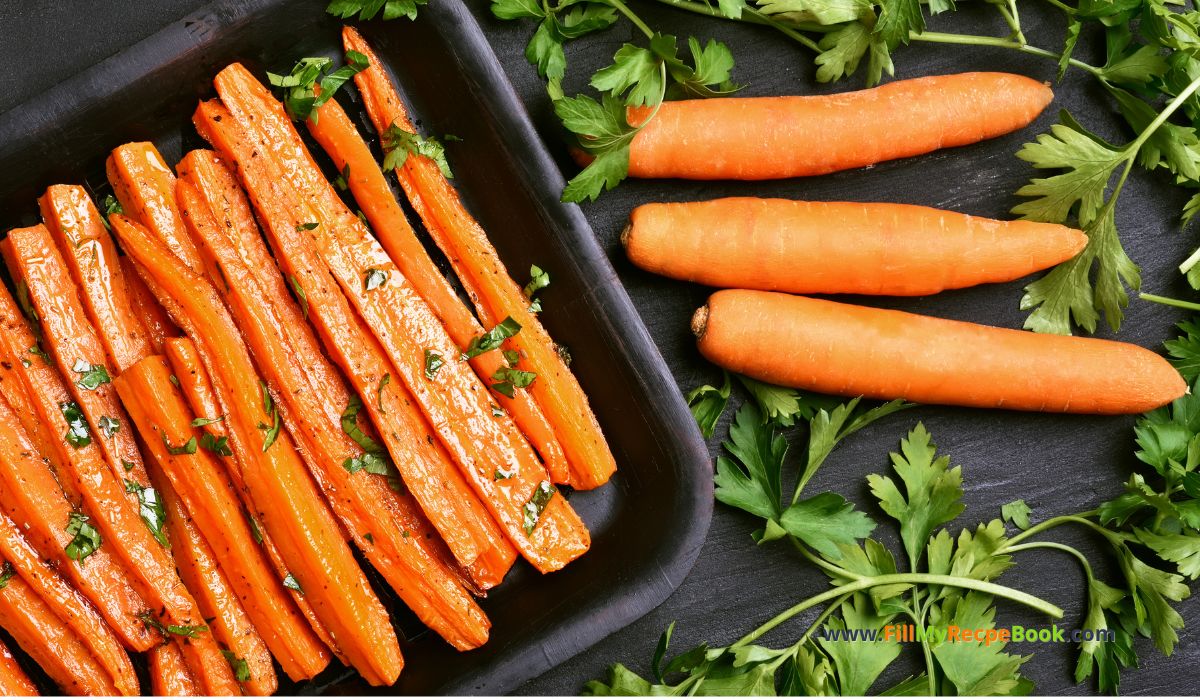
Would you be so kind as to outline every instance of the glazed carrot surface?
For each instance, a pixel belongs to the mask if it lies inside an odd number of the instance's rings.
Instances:
[[[200,271],[200,260],[195,245],[187,236],[180,213],[175,201],[175,177],[154,145],[147,142],[127,143],[113,150],[106,163],[108,178],[122,206],[125,215],[149,229],[194,271]]]
[[[701,353],[715,364],[765,382],[831,394],[988,408],[1057,412],[1108,414],[1140,413],[1166,404],[1187,392],[1187,384],[1164,358],[1139,346],[1107,340],[1038,334],[770,292],[728,289],[713,294],[692,320]]]
[[[177,644],[173,642],[158,646],[147,655],[148,669],[151,682],[151,691],[155,696],[166,697],[180,697],[199,696],[203,694],[197,685],[186,665]]]
[[[1081,231],[1060,225],[1025,221],[999,221],[912,205],[796,201],[777,199],[732,198],[701,202],[648,204],[636,207],[621,240],[631,261],[645,270],[677,279],[718,287],[816,294],[852,293],[903,296],[925,295],[984,283],[1010,281],[1068,260],[1085,247],[1088,238]]]
[[[138,272],[130,258],[126,256],[121,258],[121,268],[129,291],[133,311],[144,324],[155,354],[163,354],[168,340],[179,337],[182,333],[172,320],[159,301],[155,298]]]
[[[504,344],[519,355],[518,368],[537,374],[528,389],[549,420],[565,452],[570,469],[569,485],[583,490],[605,484],[617,467],[585,394],[523,294],[522,288],[510,277],[481,226],[465,208],[457,192],[431,159],[412,155],[396,173],[401,186],[474,302],[482,324],[490,328],[511,317],[522,329]],[[395,87],[372,50],[354,29],[347,27],[342,31],[345,47],[368,55],[371,66],[353,77],[376,130],[383,135],[391,125],[416,133]]]
[[[1029,78],[1005,73],[973,72],[894,81],[869,89],[832,95],[704,99],[666,102],[631,142],[628,173],[631,177],[660,178],[759,180],[818,175],[926,153],[942,148],[966,145],[1015,131],[1031,123],[1054,98],[1050,87]],[[648,109],[631,109],[630,120],[635,124],[647,118]]]
[[[0,643],[0,694],[10,697],[30,697],[39,695],[37,688],[20,666],[12,653],[5,644]]]

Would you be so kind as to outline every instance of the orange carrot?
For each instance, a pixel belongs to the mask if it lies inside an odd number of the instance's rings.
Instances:
[[[198,252],[186,234],[180,214],[175,202],[175,177],[153,144],[148,142],[127,143],[113,150],[106,163],[107,175],[126,216],[146,227],[176,255],[186,262],[192,270],[199,272],[201,268]]]
[[[144,652],[161,639],[156,632],[148,629],[136,616],[147,607],[135,586],[134,577],[109,548],[100,548],[82,560],[67,556],[66,549],[74,537],[65,530],[74,512],[92,511],[79,500],[69,502],[63,491],[69,485],[73,497],[80,500],[80,486],[63,465],[58,446],[68,429],[63,421],[53,422],[43,420],[43,402],[36,399],[31,387],[60,385],[57,397],[69,405],[69,397],[53,368],[40,356],[30,354],[27,349],[37,344],[8,291],[0,286],[0,367],[3,371],[0,387],[4,400],[0,402],[0,484],[0,504],[8,516],[20,524],[42,557],[56,563],[60,571],[92,602],[129,648]],[[29,427],[41,428],[47,441],[36,446],[30,441]],[[106,467],[99,470],[108,475]]]
[[[939,149],[970,144],[1011,132],[1030,124],[1054,98],[1049,86],[1022,76],[1004,73],[972,72],[895,81],[873,88],[834,95],[703,99],[665,102],[630,143],[628,174],[635,178],[661,178],[762,180],[824,174],[927,153]],[[630,123],[644,123],[652,109],[630,109]]]
[[[238,460],[256,512],[289,564],[291,576],[331,632],[341,650],[368,682],[378,685],[394,683],[403,665],[399,646],[384,609],[341,536],[337,524],[308,475],[288,431],[282,430],[273,398],[268,401],[246,347],[215,289],[145,228],[118,214],[111,220],[121,246],[134,257],[139,268],[171,303],[166,305],[196,345],[212,379],[226,419],[232,451]]]
[[[582,489],[594,488],[606,482],[617,467],[584,393],[524,295],[522,288],[513,281],[481,226],[465,208],[456,191],[431,159],[412,155],[395,172],[403,189],[437,244],[446,255],[474,303],[481,322],[490,328],[511,317],[522,329],[504,344],[519,355],[518,367],[537,376],[528,389],[552,426],[570,465],[569,485]],[[416,133],[396,90],[377,57],[358,33],[348,26],[343,32],[345,47],[367,54],[371,65],[354,77],[374,126],[382,136],[391,125]]]
[[[172,320],[167,312],[153,295],[128,256],[120,259],[122,273],[126,280],[134,312],[144,323],[155,354],[164,354],[167,340],[179,337],[182,333]]]
[[[168,530],[180,576],[194,596],[201,611],[227,655],[236,677],[247,694],[264,696],[273,694],[279,688],[269,650],[233,591],[227,577],[218,565],[215,554],[203,537],[166,478],[160,476],[154,480],[167,516]]]
[[[886,399],[902,398],[923,403],[1038,411],[1107,414],[1141,413],[1166,404],[1184,394],[1188,387],[1172,366],[1157,354],[1137,346],[1107,340],[1038,334],[770,292],[727,290],[714,293],[692,320],[701,353],[715,364],[766,382],[831,394]]]
[[[218,461],[224,452],[221,440],[190,453],[171,454],[165,444],[184,445],[197,436],[192,426],[195,414],[188,408],[180,391],[171,383],[171,371],[161,356],[151,356],[128,370],[114,382],[141,433],[152,437],[156,430],[166,436],[167,442],[151,437],[146,444],[153,466],[165,476],[173,492],[179,496],[187,513],[213,551],[230,584],[259,633],[284,670],[294,680],[310,679],[326,667],[330,657],[296,608],[282,582],[286,574],[273,571],[266,552],[272,549],[268,534],[260,530],[243,511],[230,478],[237,468],[224,469]],[[210,434],[229,440],[222,421],[204,427]],[[214,405],[198,415],[206,419],[221,418],[222,412]],[[190,341],[181,340],[173,343],[189,356]],[[175,370],[180,377],[194,376],[195,370]],[[261,539],[262,549],[255,543]]]
[[[133,302],[115,245],[98,210],[82,186],[56,185],[47,189],[39,203],[44,222],[67,265],[86,311],[118,373],[153,352],[141,317],[134,311]]]
[[[345,112],[334,99],[329,99],[307,123],[310,132],[333,160],[337,169],[348,174],[348,186],[383,246],[404,275],[443,323],[454,342],[465,349],[484,330],[438,269],[410,225],[369,148]],[[525,389],[516,389],[512,396],[493,390],[493,399],[508,412],[539,453],[555,483],[568,483],[570,476],[565,454],[545,416]],[[501,350],[497,349],[476,356],[469,361],[480,378],[486,382],[505,366]]]
[[[1070,259],[1087,244],[1083,232],[1060,225],[1025,221],[999,221],[912,205],[809,202],[776,199],[730,198],[696,203],[645,204],[636,208],[621,240],[631,261],[646,271],[710,286],[814,294],[840,293],[918,296],[985,283],[1010,281]]]
[[[198,696],[202,694],[186,665],[177,643],[173,642],[157,646],[148,655],[148,663],[152,694],[159,697],[181,697]]]
[[[362,222],[349,212],[317,168],[279,102],[238,63],[220,72],[214,82],[227,108],[240,127],[256,137],[261,161],[269,161],[280,171],[276,179],[288,184],[304,203],[317,226],[306,231],[338,284],[377,336],[407,386],[458,461],[460,467],[509,538],[526,559],[542,572],[558,570],[587,550],[591,539],[577,514],[553,488],[540,461],[506,414],[495,415],[487,390],[465,363],[449,362],[435,372],[426,372],[429,353],[451,359],[460,351],[427,305],[421,300]]]
[[[31,697],[40,695],[37,688],[28,677],[6,645],[0,642],[0,695],[8,697]]]

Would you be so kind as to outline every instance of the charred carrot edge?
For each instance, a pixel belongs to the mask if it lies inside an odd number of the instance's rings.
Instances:
[[[194,627],[203,623],[194,601],[179,579],[169,550],[160,544],[140,516],[136,497],[131,501],[125,481],[109,467],[96,441],[102,439],[102,434],[92,434],[90,442],[71,444],[66,438],[72,429],[63,406],[72,404],[72,398],[61,377],[52,371],[38,371],[33,364],[16,370],[21,374],[41,420],[54,427],[62,437],[56,442],[58,465],[65,471],[58,476],[74,481],[104,543],[126,567],[138,592],[163,625]],[[238,693],[238,688],[227,663],[209,634],[200,632],[182,651],[202,687],[211,694]],[[17,229],[0,247],[7,248],[21,233]],[[41,321],[53,330],[53,319],[47,318]]]
[[[0,642],[0,694],[9,697],[31,697],[39,695],[38,689],[28,677],[6,645]]]
[[[217,563],[215,554],[188,514],[168,479],[160,476],[154,480],[160,495],[167,518],[167,527],[181,578],[196,598],[198,606],[223,649],[229,652],[236,678],[239,666],[245,669],[246,677],[238,680],[246,694],[262,696],[271,695],[279,688],[270,652]]]
[[[425,372],[426,352],[452,358],[460,351],[431,311],[416,294],[360,220],[346,208],[317,168],[279,102],[238,63],[221,71],[214,82],[232,116],[232,120],[254,137],[260,156],[252,161],[279,169],[274,181],[290,184],[293,198],[304,200],[289,206],[318,225],[307,233],[341,287],[387,351],[402,380],[442,434],[443,443],[454,452],[461,468],[515,547],[540,571],[558,570],[587,550],[590,542],[587,530],[566,501],[553,490],[535,453],[506,414],[493,411],[489,393],[465,363],[449,362],[431,378]],[[546,505],[539,518],[535,501]],[[482,455],[481,445],[491,447]]]
[[[157,646],[147,655],[152,694],[158,697],[184,697],[199,696],[203,694],[192,677],[176,642],[171,642]]]
[[[461,545],[457,548],[469,562],[471,556],[479,556],[467,565],[472,580],[484,590],[499,583],[514,561],[517,553],[453,462],[440,441],[433,439],[434,431],[408,391],[399,380],[384,382],[383,378],[399,376],[385,352],[353,308],[311,246],[304,242],[289,246],[278,241],[300,240],[296,214],[279,205],[281,197],[265,197],[249,192],[276,244],[280,264],[305,294],[312,321],[323,338],[326,348],[346,373],[399,465],[407,455],[425,456],[428,463],[438,470],[434,477],[454,493],[457,505],[468,510],[478,527],[473,531],[447,535],[447,541],[456,542],[458,537],[474,534],[481,554],[468,556]],[[246,157],[252,152],[222,105],[213,101],[201,103],[194,117],[198,129],[233,158]],[[407,468],[419,466],[415,459]]]
[[[266,376],[281,398],[284,421],[303,446],[312,473],[357,546],[422,620],[458,648],[475,648],[487,640],[487,620],[437,551],[404,534],[391,513],[409,511],[407,522],[423,519],[411,497],[401,498],[389,484],[387,476],[360,469],[351,473],[347,465],[364,456],[364,450],[343,431],[340,407],[349,405],[350,391],[338,370],[324,357],[298,306],[289,298],[285,282],[272,263],[244,199],[235,211],[230,209],[241,195],[236,183],[211,152],[191,152],[178,167],[183,176],[176,192],[187,224],[217,284],[227,284],[226,300]],[[209,197],[205,199],[192,182],[200,183]]]
[[[299,361],[303,371],[290,373],[294,382],[307,382],[312,387],[303,391],[287,390],[284,394],[307,403],[316,428],[300,432],[310,438],[322,430],[327,436],[308,449],[314,454],[340,443],[349,459],[363,451],[341,429],[341,414],[352,396],[342,375],[322,353],[318,342],[304,319],[313,306],[324,305],[326,290],[291,277],[296,295],[303,295],[304,311],[289,299],[288,287],[263,243],[249,204],[232,171],[211,151],[194,151],[181,164],[180,202],[192,201],[198,215],[189,221],[210,269],[216,268],[221,276],[212,278],[215,285],[224,280],[232,289],[232,310],[243,316],[257,312],[275,314],[272,324],[281,331],[279,340],[290,344],[286,357]],[[429,428],[410,407],[383,408],[381,402],[393,403],[395,391],[389,391],[391,370],[366,378],[363,371],[373,365],[387,366],[385,359],[371,363],[342,363],[356,375],[363,403],[381,426],[384,439],[408,488],[444,536],[461,563],[470,566],[492,548],[510,549],[489,515],[442,449],[425,441]],[[359,478],[370,483],[375,499],[393,510],[401,506],[383,475],[363,475]],[[262,365],[291,370],[294,366],[274,361],[263,361]],[[304,290],[311,285],[315,292],[312,299]],[[243,327],[261,327],[242,319]],[[263,340],[276,340],[274,332]]]
[[[153,352],[143,321],[135,311],[116,247],[96,206],[82,187],[71,185],[50,186],[38,201],[44,222],[68,267],[85,309],[118,373]]]
[[[482,324],[490,327],[512,317],[523,329],[505,344],[520,354],[519,366],[538,375],[528,389],[552,425],[570,463],[570,485],[583,489],[594,488],[608,481],[617,466],[582,388],[563,360],[520,287],[510,277],[482,228],[466,209],[456,191],[433,161],[421,156],[408,157],[403,167],[395,170],[399,182],[437,244],[451,262],[455,272],[475,303]],[[375,53],[354,29],[347,27],[342,31],[345,47],[368,55],[370,66],[353,77],[372,120],[381,135],[393,124],[416,133],[396,90]]]
[[[19,575],[12,577],[0,592],[0,626],[10,634],[18,646],[34,660],[65,694],[113,696],[119,694],[108,674],[70,627],[69,628]]]
[[[130,258],[126,256],[120,259],[120,266],[128,287],[134,312],[143,322],[149,335],[149,339],[154,349],[154,354],[163,354],[167,343],[170,339],[180,337],[183,333],[174,323],[167,312],[154,296],[136,270]]]
[[[253,500],[255,511],[278,545],[294,577],[343,652],[368,682],[379,685],[394,683],[403,665],[399,646],[382,603],[377,599],[340,533],[338,525],[312,483],[287,431],[280,429],[278,412],[265,405],[261,383],[244,343],[215,289],[146,229],[119,214],[111,219],[122,247],[134,257],[139,267],[172,302],[168,306],[197,346],[224,409],[232,449],[242,462],[242,475]]]
[[[68,501],[63,491],[68,485],[75,495],[81,490],[79,484],[63,466],[57,443],[63,438],[55,436],[52,444],[45,445],[53,452],[43,453],[29,441],[26,425],[44,426],[47,434],[60,428],[65,436],[67,428],[62,422],[45,422],[31,386],[51,386],[60,381],[55,370],[41,356],[32,356],[26,351],[36,343],[8,290],[0,286],[0,367],[4,372],[0,387],[5,397],[0,403],[0,475],[7,487],[0,491],[0,504],[14,521],[30,525],[29,535],[42,556],[57,563],[60,571],[93,603],[127,646],[144,652],[160,640],[159,635],[145,626],[136,616],[147,608],[134,583],[132,575],[109,548],[100,548],[81,562],[67,557],[64,550],[73,538],[65,532],[72,511],[91,511],[90,507]],[[39,457],[44,455],[55,466],[63,487]],[[59,399],[69,401],[66,390],[60,387]],[[12,408],[14,396],[20,400],[18,413]]]
[[[183,445],[197,435],[191,424],[195,415],[171,380],[172,374],[162,356],[150,356],[117,378],[115,383],[138,429],[147,437],[147,452],[154,469],[163,475],[212,549],[248,616],[287,675],[294,680],[311,679],[327,666],[331,657],[299,611],[282,583],[284,576],[270,566],[267,553],[267,533],[261,532],[263,547],[256,544],[256,529],[243,509],[229,479],[232,468],[225,469],[207,448],[200,448],[193,454],[171,455],[158,435],[165,435],[171,445]],[[216,407],[198,414],[213,419],[222,415]],[[176,369],[179,376],[192,375]]]
[[[0,554],[12,571],[18,573],[25,582],[74,633],[105,671],[116,690],[122,695],[138,695],[139,683],[128,655],[114,633],[83,595],[74,588],[43,560],[21,533],[17,525],[8,516],[0,515]]]
[[[153,144],[148,142],[137,142],[122,145],[113,150],[106,163],[107,175],[126,216],[144,226],[162,241],[194,271],[200,272],[200,259],[195,246],[187,237],[175,199],[175,176]]]
[[[367,144],[336,100],[330,98],[307,123],[310,132],[333,161],[339,172],[348,173],[348,186],[365,214],[380,242],[404,275],[441,320],[455,343],[463,349],[484,330],[441,273],[411,227]],[[492,396],[510,415],[537,450],[555,483],[568,483],[570,475],[566,456],[545,416],[525,389],[515,389],[512,398],[493,389]],[[503,353],[498,349],[475,356],[470,362],[480,379],[486,383],[504,366]]]
[[[134,431],[127,428],[129,420],[109,380],[116,371],[111,365],[102,340],[90,321],[65,263],[45,225],[11,230],[0,250],[13,278],[20,281],[39,318],[49,352],[54,357],[61,376],[73,378],[67,385],[72,397],[81,409],[90,428],[93,444],[97,445],[115,479],[120,483],[131,481],[141,488],[150,485]],[[126,487],[126,498],[134,508],[138,507],[137,492]],[[98,371],[103,373],[103,378],[87,379]]]

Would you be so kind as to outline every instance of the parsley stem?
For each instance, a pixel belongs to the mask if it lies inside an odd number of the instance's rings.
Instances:
[[[1044,0],[1048,3],[1066,13],[1069,17],[1073,17],[1077,12],[1077,10],[1057,0]]]
[[[1094,577],[1093,570],[1087,558],[1076,548],[1056,542],[1042,541],[1036,541],[1005,548],[1006,553],[1015,553],[1035,549],[1053,549],[1065,552],[1076,558],[1081,564],[1088,579],[1093,581]]]
[[[1033,526],[1021,533],[1009,538],[1005,546],[1000,549],[998,553],[1005,553],[1012,547],[1024,540],[1037,534],[1067,523],[1081,523],[1089,527],[1097,529],[1107,536],[1112,533],[1105,528],[1087,519],[1096,515],[1099,511],[1093,510],[1071,515],[1058,516],[1044,521]]]
[[[963,45],[984,46],[1008,49],[1057,61],[1061,59],[1061,55],[1023,42],[997,37],[936,32],[910,32],[909,39],[913,41],[921,41],[937,43]],[[1072,58],[1067,62],[1072,66],[1088,72],[1098,77],[1102,75],[1101,69],[1081,61]]]
[[[647,25],[634,13],[629,8],[622,0],[605,0],[605,2],[617,10],[633,23],[647,38],[653,39],[656,33]]]
[[[748,5],[742,8],[742,17],[731,17],[722,13],[720,7],[693,0],[655,0],[658,2],[674,8],[713,18],[768,26],[815,52],[820,53],[821,49],[816,42],[800,33],[801,31],[829,33],[838,27],[832,25],[822,25],[814,23],[788,22],[786,24],[759,10]]]
[[[1190,302],[1143,292],[1139,296],[1140,299],[1168,306],[1196,311],[1200,311],[1200,303]],[[1199,251],[1191,257],[1198,257]]]
[[[864,575],[853,572],[837,566],[816,555],[803,544],[798,538],[793,535],[789,535],[788,538],[801,555],[810,562],[829,573],[837,576],[853,580],[858,580],[864,578]]]
[[[1125,148],[1132,160],[1132,156],[1153,134],[1163,124],[1168,120],[1170,116],[1200,88],[1200,77],[1197,77],[1172,99],[1158,115],[1141,133],[1138,137]]]

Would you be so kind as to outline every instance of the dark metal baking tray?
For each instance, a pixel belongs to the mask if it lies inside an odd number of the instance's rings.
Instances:
[[[483,649],[461,654],[407,619],[401,605],[380,588],[397,613],[407,664],[398,684],[384,693],[502,693],[547,670],[656,607],[677,587],[697,557],[711,517],[712,483],[707,451],[669,372],[579,209],[558,201],[563,181],[474,19],[458,0],[435,0],[414,23],[404,20],[359,25],[399,80],[421,124],[434,134],[455,134],[463,140],[448,146],[457,182],[469,206],[489,232],[506,265],[518,276],[535,262],[553,275],[542,318],[554,337],[569,348],[573,364],[617,456],[620,470],[609,486],[569,496],[593,533],[593,550],[562,572],[542,577],[522,564],[482,603],[493,622],[492,639]],[[153,140],[172,164],[186,149],[201,145],[189,122],[197,99],[212,96],[211,77],[229,61],[242,61],[255,71],[286,72],[297,58],[313,55],[341,56],[339,22],[323,12],[324,0],[229,0],[215,3],[0,116],[0,220],[6,228],[36,219],[36,197],[51,183],[84,181],[96,191],[105,189],[103,162],[111,148],[130,140]],[[337,668],[310,683],[280,688],[285,693],[370,693],[357,675]]]

